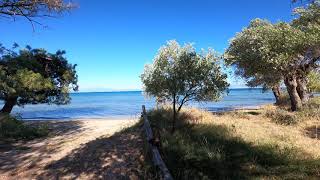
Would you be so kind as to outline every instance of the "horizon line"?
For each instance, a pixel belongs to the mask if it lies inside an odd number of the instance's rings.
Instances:
[[[121,90],[122,89],[118,90],[113,90],[97,91],[84,91],[70,92],[73,93],[105,93],[120,92],[143,92],[143,90],[135,89]],[[232,87],[234,88],[229,88],[229,90],[240,89],[262,89],[262,87]]]

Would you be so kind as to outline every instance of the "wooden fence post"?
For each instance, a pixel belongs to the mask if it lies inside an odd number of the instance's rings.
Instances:
[[[170,173],[161,157],[160,153],[157,147],[154,143],[154,138],[153,133],[151,128],[150,123],[147,117],[145,105],[142,105],[142,115],[144,122],[144,126],[143,126],[145,131],[147,142],[148,140],[148,149],[149,147],[151,154],[152,152],[152,161],[154,166],[160,170],[162,177],[165,180],[173,180],[173,179]]]

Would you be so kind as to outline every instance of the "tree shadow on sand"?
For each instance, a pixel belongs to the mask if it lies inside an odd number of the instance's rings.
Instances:
[[[54,141],[54,143],[49,143],[48,139],[52,138],[69,137],[74,134],[79,133],[85,130],[82,126],[82,122],[78,121],[50,121],[46,122],[40,121],[31,121],[26,123],[34,126],[47,124],[49,128],[50,132],[48,137],[40,138],[29,141],[23,140],[15,141],[3,139],[0,139],[0,172],[2,173],[11,172],[11,175],[14,175],[20,172],[15,172],[15,168],[16,169],[23,167],[29,169],[33,168],[35,166],[42,160],[46,158],[50,157],[50,155],[56,153],[60,151],[61,143],[64,141]]]
[[[89,142],[74,150],[71,153],[59,160],[47,165],[44,172],[36,177],[39,179],[53,178],[58,179],[62,178],[75,179],[79,178],[90,179],[141,179],[145,174],[142,169],[142,164],[144,160],[142,146],[143,148],[143,141],[140,137],[141,133],[132,127],[117,133],[110,137],[101,137]]]

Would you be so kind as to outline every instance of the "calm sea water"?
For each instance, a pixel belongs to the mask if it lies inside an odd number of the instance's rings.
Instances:
[[[56,105],[27,105],[22,108],[20,107],[15,107],[12,113],[18,114],[25,119],[67,119],[90,118],[116,118],[131,117],[133,118],[139,116],[141,109],[141,105],[145,104],[147,108],[152,108],[155,104],[154,99],[145,98],[141,91],[129,92],[109,92],[87,93],[75,93],[71,95],[72,99],[71,104],[58,106]],[[218,102],[194,103],[189,104],[189,106],[194,106],[213,111],[222,111],[245,107],[255,107],[260,105],[274,102],[274,98],[271,92],[262,93],[261,89],[231,89],[228,95],[227,95]]]

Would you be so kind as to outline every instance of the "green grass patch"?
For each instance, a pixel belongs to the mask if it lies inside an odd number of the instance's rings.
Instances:
[[[173,134],[170,132],[171,128],[171,111],[163,108],[147,112],[154,132],[161,139],[160,150],[163,158],[171,173],[175,179],[259,179],[263,178],[272,179],[302,179],[319,178],[320,160],[308,158],[305,156],[301,157],[299,150],[294,147],[289,147],[281,148],[276,144],[271,143],[269,144],[249,143],[233,134],[236,130],[235,127],[228,127],[225,125],[218,125],[213,123],[201,124],[194,124],[186,123],[185,119],[187,115],[181,114],[177,126],[177,131]]]

